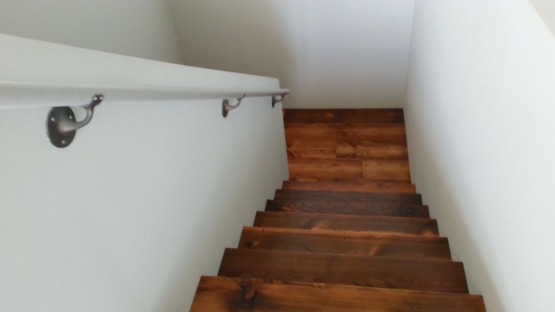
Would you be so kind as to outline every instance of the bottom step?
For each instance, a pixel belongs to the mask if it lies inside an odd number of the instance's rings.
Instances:
[[[192,312],[201,311],[220,312],[229,311],[343,311],[349,312],[358,311],[437,312],[486,312],[482,296],[420,291],[396,290],[322,284],[269,282],[256,279],[240,279],[221,277],[202,277],[194,300],[191,308]]]

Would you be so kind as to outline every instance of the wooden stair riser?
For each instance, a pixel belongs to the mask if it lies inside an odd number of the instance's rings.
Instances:
[[[293,180],[283,182],[282,190],[298,190],[321,191],[346,192],[378,193],[409,194],[416,194],[416,189],[413,184],[402,182],[383,182],[367,181],[345,182],[324,181],[312,182],[306,182]]]
[[[367,141],[328,139],[324,139],[314,140],[310,138],[289,138],[287,141],[287,153],[289,158],[326,159],[356,158],[361,159],[394,160],[401,160],[408,161],[408,153],[406,144],[402,143],[397,144],[379,143]]]
[[[310,230],[362,231],[371,231],[383,233],[405,234],[429,236],[439,236],[436,220],[419,218],[383,217],[323,214],[311,213],[262,212],[258,211],[253,226],[262,227],[269,227],[292,228]]]
[[[261,250],[243,249],[226,249],[222,261],[219,272],[219,276],[260,278],[276,280],[326,283],[371,287],[423,290],[462,293],[468,292],[463,266],[460,262],[420,260],[329,254]]]
[[[371,110],[363,109],[320,109],[316,110],[312,109],[290,109],[284,111],[284,123],[353,123],[374,124],[378,123],[395,124],[404,124],[404,118],[402,109],[375,109]]]
[[[394,160],[403,160],[408,161],[408,151],[406,145],[404,144],[395,145],[386,143],[377,143],[366,141],[338,141],[335,150],[336,158],[350,158],[371,159]]]
[[[289,174],[291,178],[334,178],[357,179],[378,180],[401,181],[411,182],[408,160],[366,160],[346,158],[342,159],[305,159],[289,158]]]
[[[372,194],[356,192],[337,192],[315,191],[293,190],[277,190],[275,193],[274,199],[283,200],[310,200],[327,201],[342,202],[363,201],[371,203],[401,203],[422,205],[422,198],[420,194]]]
[[[375,203],[363,201],[351,202],[345,202],[302,200],[268,200],[265,207],[265,211],[284,212],[324,213],[335,214],[343,214],[358,215],[377,216],[410,217],[429,218],[429,211],[427,206],[401,203]]]
[[[191,312],[276,311],[316,311],[339,312],[381,312],[385,311],[408,312],[486,312],[485,307],[481,296],[446,293],[358,287],[313,283],[289,283],[265,281],[258,279],[244,279],[224,277],[201,277],[195,298],[191,308]]]
[[[345,231],[307,230],[271,228],[244,227],[238,248],[308,252],[348,254],[382,257],[390,257],[439,260],[451,260],[448,242],[446,238],[436,237],[424,237],[409,235],[380,235],[373,232],[363,232]]]
[[[377,143],[400,144],[406,144],[406,135],[404,125],[400,124],[369,125],[351,124],[314,124],[292,123],[285,123],[285,135],[288,142],[298,139],[305,139],[310,138],[317,139],[330,139],[350,141],[365,141]]]

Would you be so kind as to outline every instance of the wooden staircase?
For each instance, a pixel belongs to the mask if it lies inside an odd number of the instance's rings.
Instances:
[[[421,197],[411,183],[403,114],[402,110],[286,110],[284,115],[290,178],[266,205],[265,212],[257,212],[253,227],[244,227],[238,248],[225,250],[218,277],[201,277],[191,311],[460,311],[485,311],[482,296],[469,295],[462,263],[452,261],[447,239],[439,236],[436,220],[429,219],[428,207],[423,205]]]

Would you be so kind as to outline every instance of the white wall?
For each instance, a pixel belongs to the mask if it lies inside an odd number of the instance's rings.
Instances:
[[[101,0],[74,0],[70,1],[60,0],[1,0],[0,5],[0,33],[65,44],[75,46],[176,63],[184,63],[174,23],[167,2],[160,0],[129,0],[125,1]]]
[[[533,5],[551,31],[555,34],[555,3],[551,0],[529,0]]]
[[[225,120],[221,115],[221,99],[188,101],[147,102],[116,102],[107,98],[95,111],[95,116],[88,126],[79,130],[73,143],[66,149],[55,148],[49,142],[45,129],[48,108],[0,110],[0,311],[146,311],[188,311],[200,274],[215,275],[225,247],[237,246],[242,225],[252,225],[255,211],[263,208],[266,201],[288,176],[281,107],[272,108],[269,98],[249,98]],[[0,45],[7,57],[0,57],[1,80],[43,81],[50,77],[55,83],[70,80],[89,83],[111,81],[122,84],[127,76],[132,83],[157,85],[180,84],[184,87],[278,87],[279,82],[274,79],[211,71],[126,57],[4,36],[0,36]],[[76,63],[88,74],[77,76]],[[122,66],[106,66],[115,63]]]
[[[283,85],[292,91],[292,99],[285,104],[289,108],[356,107],[401,107],[404,102],[414,0],[350,0],[344,1],[322,0],[243,0],[237,1],[215,0],[169,0],[177,25],[186,64],[191,65],[267,76],[278,77]]]
[[[441,234],[449,237],[454,259],[463,260],[471,290],[484,295],[488,311],[553,311],[555,304],[555,226],[555,196],[553,180],[555,173],[555,106],[555,40],[527,0],[455,0],[449,1],[419,0],[416,4],[406,115],[412,177],[434,216],[438,218]]]

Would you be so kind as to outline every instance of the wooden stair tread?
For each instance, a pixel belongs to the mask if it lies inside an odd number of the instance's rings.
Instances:
[[[416,194],[416,189],[415,185],[406,182],[388,181],[379,181],[359,179],[344,181],[325,180],[313,181],[300,181],[292,179],[283,183],[282,189],[287,190],[303,190],[326,191],[351,192],[376,193],[395,193]]]
[[[340,312],[381,312],[385,311],[408,312],[486,312],[482,296],[452,293],[375,288],[313,283],[288,283],[255,279],[246,279],[223,277],[208,277],[202,276],[191,308],[192,312],[270,311],[317,311]]]
[[[324,139],[302,138],[287,138],[287,153],[289,158],[333,159],[338,158],[380,159],[385,160],[408,160],[408,153],[406,144],[402,143],[375,142],[351,139],[347,140],[328,138]]]
[[[321,200],[278,199],[276,200],[268,200],[265,207],[265,211],[271,211],[317,213],[346,214],[359,215],[389,216],[410,217],[414,217],[429,218],[429,211],[427,206],[407,203],[397,203],[357,201],[340,202]]]
[[[405,125],[401,124],[369,124],[365,125],[357,124],[325,124],[285,123],[285,135],[287,140],[302,138],[333,139],[378,142],[382,142],[404,144],[406,143]]]
[[[383,180],[406,181],[411,181],[410,171],[409,164],[408,160],[391,160],[369,159],[362,159],[362,176],[364,179]]]
[[[420,194],[372,194],[357,192],[338,192],[316,191],[294,190],[276,190],[274,199],[290,199],[313,200],[320,200],[341,202],[358,201],[377,202],[386,203],[384,202],[393,203],[409,203],[422,205],[422,198]]]
[[[374,109],[370,110],[366,109],[284,109],[284,123],[398,123],[403,124],[404,122],[403,109]]]
[[[248,277],[292,281],[326,283],[373,287],[423,290],[464,293],[468,292],[463,265],[459,262],[430,260],[421,260],[351,255],[248,249],[226,249],[223,257],[218,275],[232,277]]]
[[[338,140],[335,149],[335,154],[336,158],[349,158],[372,159],[382,159],[386,160],[391,159],[395,159],[408,160],[408,150],[406,144],[379,143],[368,141],[358,141],[352,140],[348,141],[344,140]]]
[[[452,260],[447,239],[442,237],[407,235],[386,235],[368,231],[350,231],[316,230],[252,227],[244,227],[238,247],[240,248],[295,251],[349,254],[372,256],[398,257],[420,259]]]
[[[293,158],[289,158],[289,173],[290,177],[340,178],[363,178],[363,161],[359,159],[353,159],[349,158],[341,159],[315,159]]]
[[[257,211],[254,226],[263,227],[276,227],[306,229],[331,230],[370,231],[389,233],[398,233],[433,236],[438,236],[439,234],[436,220],[431,219],[419,218],[388,217],[374,216],[362,216],[331,214],[308,213],[288,212],[265,212]]]
[[[331,159],[292,158],[291,158],[289,158],[289,175],[293,178],[362,178],[370,180],[411,181],[410,172],[408,160],[390,160],[368,159],[343,158]]]

